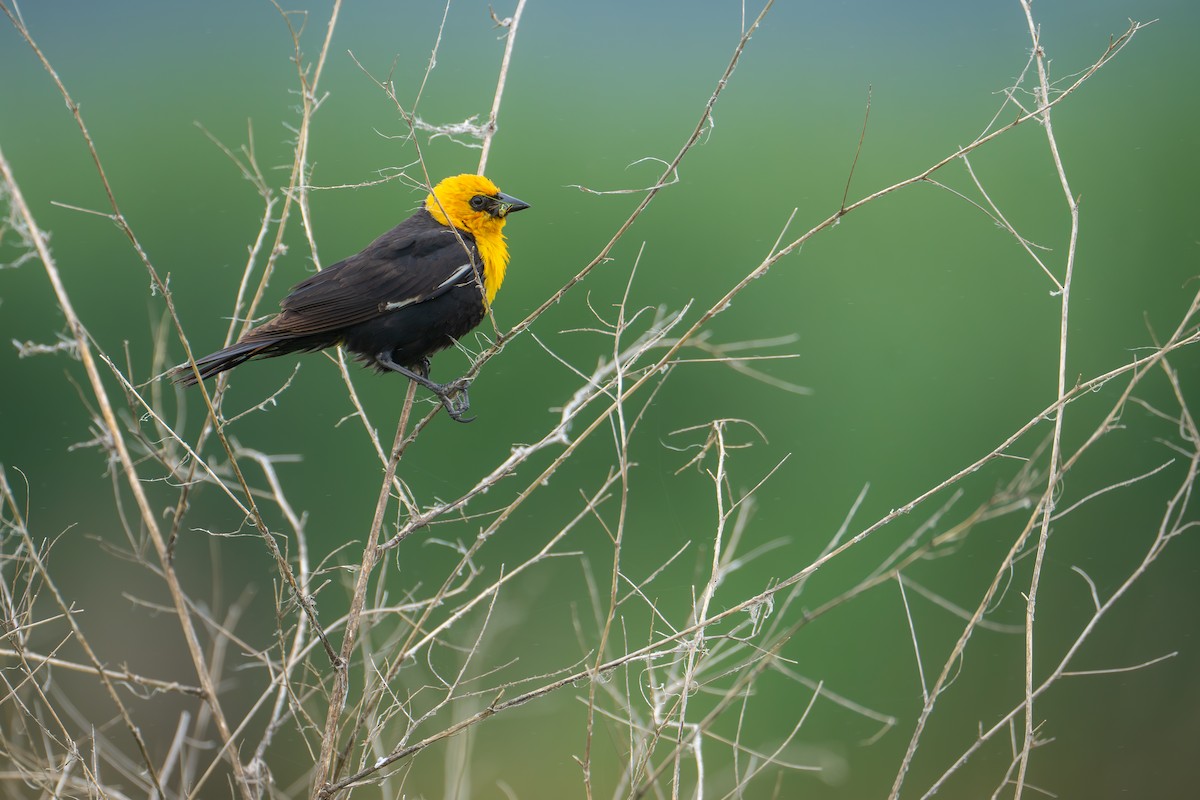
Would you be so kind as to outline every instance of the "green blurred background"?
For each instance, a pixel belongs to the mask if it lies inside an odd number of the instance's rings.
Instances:
[[[754,421],[767,439],[735,457],[734,485],[749,488],[787,454],[791,456],[760,492],[752,543],[787,542],[723,589],[727,605],[808,564],[838,527],[865,484],[871,487],[850,529],[856,531],[983,455],[1054,399],[1059,306],[1045,277],[1005,232],[962,199],[924,184],[883,199],[846,218],[755,282],[709,329],[718,343],[798,335],[764,371],[813,391],[800,397],[708,364],[676,370],[654,401],[638,441],[626,570],[641,577],[691,538],[686,565],[657,583],[661,603],[679,613],[702,573],[713,510],[707,478],[673,472],[688,459],[673,431],[723,416]],[[640,249],[632,305],[707,308],[768,252],[794,208],[793,236],[838,210],[871,86],[871,117],[850,200],[917,173],[981,133],[1029,56],[1029,35],[1018,3],[779,3],[751,41],[700,145],[599,271],[540,319],[533,331],[558,354],[586,372],[611,346],[602,336],[563,332],[596,324],[587,303],[606,311],[619,300]],[[275,186],[286,185],[297,99],[289,36],[269,2],[38,2],[21,7],[28,25],[81,107],[125,215],[170,285],[194,349],[216,349],[262,207],[252,188],[195,124],[236,149],[252,127],[258,160]],[[488,175],[534,207],[507,227],[513,261],[495,310],[501,328],[515,324],[593,257],[640,198],[635,193],[599,197],[575,190],[644,187],[675,154],[693,127],[739,37],[744,12],[737,2],[534,2],[521,25]],[[1196,76],[1200,5],[1183,0],[1034,4],[1058,81],[1089,66],[1132,19],[1160,19],[1055,112],[1055,129],[1082,212],[1069,373],[1087,378],[1119,366],[1175,327],[1193,294],[1199,240]],[[1063,683],[1038,709],[1052,743],[1036,751],[1030,780],[1062,797],[1190,797],[1195,791],[1200,720],[1197,543],[1179,540],[1085,647],[1085,669],[1129,665],[1178,649],[1180,655],[1148,670]],[[46,74],[8,24],[0,27],[0,144],[53,248],[77,309],[98,343],[146,381],[162,304],[125,239],[110,222],[51,204],[105,209],[106,200],[78,131]],[[94,437],[76,389],[80,366],[61,357],[22,358],[0,347],[0,462],[27,475],[31,522],[43,537],[65,532],[59,556],[93,617],[125,615],[131,604],[110,589],[135,569],[94,559],[106,537],[120,537],[102,453],[70,446]],[[799,738],[795,761],[838,760],[840,771],[785,776],[779,797],[859,798],[885,795],[921,701],[911,642],[892,583],[806,628],[785,652],[797,671],[901,722],[878,743],[864,746],[874,724],[820,704]],[[402,101],[413,99],[444,9],[439,3],[351,2],[341,11],[310,149],[315,186],[357,185],[414,160],[395,109],[367,75],[393,75]],[[235,432],[243,446],[303,456],[279,468],[320,556],[364,534],[378,489],[378,464],[358,427],[336,424],[350,411],[339,379],[325,359],[309,356],[281,403]],[[528,336],[489,363],[471,393],[478,422],[461,427],[439,417],[407,458],[405,478],[422,500],[456,496],[518,444],[541,436],[578,381]],[[1044,588],[1045,664],[1054,664],[1091,607],[1076,564],[1110,592],[1141,556],[1176,473],[1169,472],[1063,521],[1052,543]],[[501,797],[500,781],[523,797],[579,796],[580,704],[567,695],[488,723],[473,754],[475,797]],[[1069,221],[1041,130],[1030,123],[975,154],[972,164],[996,202],[1061,275]],[[915,790],[1018,698],[1023,660],[1019,637],[980,636],[911,777]],[[438,59],[418,113],[437,124],[488,113],[503,43],[482,2],[451,6]],[[491,646],[499,661],[520,654],[527,675],[578,659],[569,608],[580,601],[580,563],[563,560],[502,599],[511,624]],[[400,183],[313,193],[314,231],[324,265],[353,253],[412,210],[421,197]],[[602,438],[480,556],[489,573],[528,554],[578,508],[578,491],[594,491],[612,452]],[[1131,408],[1127,425],[1064,486],[1064,502],[1167,461],[1171,426]],[[0,273],[0,340],[52,342],[64,326],[41,268],[30,263]],[[918,579],[972,609],[1018,524],[1006,519],[979,530],[953,559],[918,566]],[[272,565],[254,540],[205,539],[182,546],[221,565],[224,601],[257,584],[261,631],[269,630]],[[818,574],[808,607],[849,587],[925,519],[919,512]],[[810,694],[774,675],[763,681],[754,722],[766,742],[785,735]],[[228,408],[254,405],[287,376],[294,359],[239,369]],[[962,623],[927,604],[916,606],[928,671],[939,666]],[[163,673],[178,656],[138,650],[137,631],[112,621],[104,656]],[[363,375],[357,384],[385,440],[399,405],[399,382]],[[412,542],[393,575],[397,594],[450,561],[444,551]],[[443,138],[421,141],[431,176],[474,170],[479,154]],[[296,221],[264,310],[313,268]],[[1078,445],[1122,388],[1111,384],[1071,409],[1066,438]],[[1010,756],[990,750],[946,797],[988,793]],[[982,501],[1018,468],[1006,461],[971,477],[961,509]],[[214,492],[196,508],[195,526],[233,531],[242,521]],[[413,766],[407,796],[440,795],[441,761],[436,751]],[[306,60],[316,56],[329,12],[326,4],[294,3],[311,11],[303,37]],[[597,526],[575,544],[603,565],[605,536]],[[453,352],[435,361],[436,376],[451,377],[467,363]],[[1197,356],[1188,350],[1175,360],[1195,391]],[[964,169],[952,164],[938,179],[969,193]],[[1007,622],[1021,622],[1019,583],[1006,598]],[[192,401],[185,429],[196,430],[201,411]],[[439,538],[472,537],[471,524]],[[1016,448],[1028,455],[1044,430]]]

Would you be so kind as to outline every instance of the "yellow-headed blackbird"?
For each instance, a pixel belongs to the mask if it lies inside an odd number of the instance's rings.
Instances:
[[[469,404],[466,380],[440,384],[429,381],[429,357],[472,330],[484,318],[505,276],[509,255],[502,231],[508,214],[528,208],[528,204],[505,194],[484,176],[463,174],[440,181],[417,212],[358,253],[298,283],[281,302],[281,313],[246,333],[237,343],[187,364],[172,369],[171,380],[187,386],[251,360],[342,345],[358,359],[381,372],[395,371],[435,392],[453,419],[461,421]]]

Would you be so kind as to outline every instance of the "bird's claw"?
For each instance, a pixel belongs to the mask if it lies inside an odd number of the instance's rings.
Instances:
[[[471,381],[467,379],[460,379],[439,386],[440,390],[435,392],[441,401],[449,416],[457,422],[466,423],[474,421],[476,417],[464,417],[463,415],[470,407],[468,391]]]

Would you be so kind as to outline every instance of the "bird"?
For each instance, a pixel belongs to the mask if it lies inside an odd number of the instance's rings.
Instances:
[[[246,332],[235,344],[172,368],[168,374],[173,383],[189,386],[254,359],[321,350],[340,345],[358,360],[382,373],[397,372],[433,392],[454,420],[469,423],[468,379],[439,384],[429,380],[431,356],[453,344],[484,320],[504,279],[510,257],[503,231],[508,215],[529,208],[529,204],[504,193],[486,176],[463,173],[440,181],[426,197],[421,208],[356,254],[316,273],[294,286],[281,301],[279,314]]]

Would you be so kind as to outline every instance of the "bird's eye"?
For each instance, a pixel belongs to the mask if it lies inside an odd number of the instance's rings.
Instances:
[[[481,210],[485,206],[486,198],[480,195],[473,196],[469,202],[469,203],[472,208],[476,210]]]

